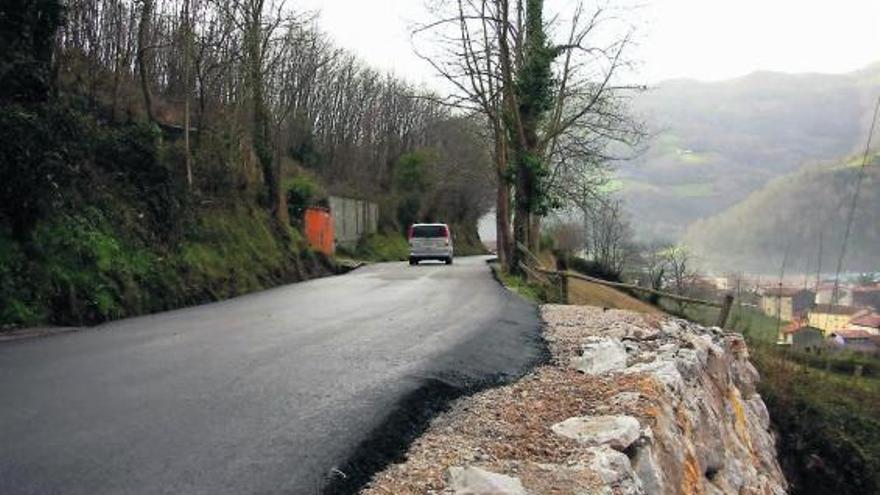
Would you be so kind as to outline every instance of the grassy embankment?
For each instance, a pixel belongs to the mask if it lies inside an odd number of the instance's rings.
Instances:
[[[95,210],[60,217],[42,224],[36,229],[32,240],[26,243],[18,242],[5,234],[0,235],[0,298],[4,303],[0,313],[0,322],[7,327],[51,324],[80,325],[223,299],[324,273],[329,273],[328,261],[309,251],[296,233],[287,238],[277,235],[267,213],[257,208],[237,208],[200,211],[178,243],[168,245],[144,243]]]
[[[0,112],[0,131],[10,138],[0,153],[2,161],[17,160],[17,167],[0,169],[0,180],[7,203],[0,208],[0,330],[23,326],[88,324],[226,298],[329,272],[329,260],[311,252],[295,228],[278,226],[261,204],[258,185],[248,181],[245,156],[231,143],[205,133],[196,152],[197,187],[190,191],[186,184],[180,142],[151,125],[135,123],[109,125],[69,104],[51,104],[36,108],[9,107]]]

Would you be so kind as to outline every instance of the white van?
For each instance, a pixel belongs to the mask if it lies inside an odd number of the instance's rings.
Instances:
[[[453,246],[450,229],[448,225],[440,223],[422,224],[412,224],[408,231],[408,239],[410,248],[409,265],[415,265],[424,260],[436,260],[443,261],[447,264],[453,264]]]

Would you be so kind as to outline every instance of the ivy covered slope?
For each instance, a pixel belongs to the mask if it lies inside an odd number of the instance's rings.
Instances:
[[[250,186],[240,190],[213,183],[214,190],[223,189],[223,196],[190,193],[186,183],[180,142],[164,135],[156,125],[141,123],[109,125],[68,103],[55,102],[34,106],[6,105],[0,112],[0,135],[8,136],[0,150],[0,269],[0,324],[6,326],[49,324],[78,325],[220,299],[327,272],[329,262],[308,250],[297,231],[280,227],[258,203],[258,196]],[[201,155],[195,164],[204,171],[220,165]],[[243,156],[226,156],[230,160],[248,161]],[[222,147],[222,143],[214,143],[210,148]]]

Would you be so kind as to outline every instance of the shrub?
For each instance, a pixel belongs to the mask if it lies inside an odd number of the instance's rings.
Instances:
[[[620,273],[613,269],[595,261],[589,260],[574,256],[567,258],[567,266],[571,269],[579,273],[604,280],[616,282],[621,282]]]
[[[322,186],[311,176],[304,174],[300,174],[286,182],[285,186],[287,193],[287,204],[289,213],[291,220],[298,223],[302,221],[307,208],[313,206],[326,202],[327,195]]]

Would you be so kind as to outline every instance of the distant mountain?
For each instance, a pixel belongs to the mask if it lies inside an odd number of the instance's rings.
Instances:
[[[786,273],[811,273],[817,270],[820,239],[822,244],[822,272],[834,273],[845,234],[846,220],[854,192],[862,157],[856,157],[842,163],[812,167],[781,176],[734,206],[715,216],[695,222],[686,232],[683,241],[693,249],[705,266],[716,271],[740,271],[778,274],[786,255]],[[875,154],[865,172],[859,195],[843,271],[880,271],[880,154]]]
[[[701,82],[690,80],[673,80],[662,83],[637,98],[633,103],[634,110],[645,119],[653,136],[644,154],[620,167],[618,177],[638,235],[642,238],[678,239],[692,222],[718,213],[742,200],[775,178],[810,164],[817,164],[856,152],[863,145],[873,103],[880,92],[880,67],[879,63],[856,72],[839,75],[758,72],[739,78],[718,82]]]

